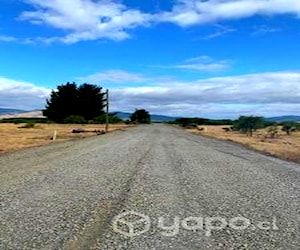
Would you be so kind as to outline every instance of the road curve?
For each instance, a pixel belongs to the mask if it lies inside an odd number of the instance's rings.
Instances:
[[[146,125],[101,136],[38,147],[0,156],[0,249],[135,249],[139,250],[156,249],[273,249],[300,250],[300,165],[265,156],[236,145],[191,134],[183,130],[166,125]]]

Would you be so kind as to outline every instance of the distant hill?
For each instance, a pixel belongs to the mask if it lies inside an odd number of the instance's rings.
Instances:
[[[16,109],[10,109],[4,108],[0,108],[0,115],[12,114],[16,114],[25,112],[27,111]]]
[[[40,110],[27,111],[16,109],[14,109],[0,108],[0,119],[7,118],[21,117],[26,118],[42,118],[43,116],[42,111]],[[300,122],[300,116],[299,116],[285,115],[287,116],[283,116],[264,118],[268,121],[275,122],[285,122],[287,121]],[[150,116],[153,122],[166,122],[173,121],[180,117],[174,117],[162,115],[158,115],[154,114]],[[116,117],[117,116],[121,119],[126,120],[130,119],[130,117],[131,113],[123,112],[113,112],[111,113],[116,113]]]
[[[289,121],[296,122],[300,122],[300,116],[281,116],[277,117],[272,117],[266,118],[267,121],[276,122],[284,122]]]
[[[8,109],[1,109],[0,107],[0,119],[11,118],[42,118],[44,117],[42,113],[43,112],[39,110],[33,111],[26,111],[22,110]]]
[[[166,122],[173,121],[178,118],[177,117],[173,117],[161,115],[152,114],[154,115],[151,115],[151,121],[156,122]],[[118,116],[121,119],[125,120],[130,119],[130,117],[131,113],[121,112],[115,112],[117,117]]]
[[[0,108],[0,119],[7,118],[21,118],[19,117],[26,118],[42,118],[43,116],[42,111],[38,110],[34,111],[28,111],[13,109],[8,109]],[[154,122],[164,122],[173,121],[177,118],[161,115],[151,115],[151,120]],[[121,112],[113,112],[111,113],[116,113],[116,117],[117,116],[121,119],[125,120],[130,119],[130,117],[131,113]]]

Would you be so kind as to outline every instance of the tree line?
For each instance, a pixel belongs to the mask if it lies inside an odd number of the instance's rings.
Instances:
[[[285,133],[290,134],[296,130],[300,130],[300,124],[295,122],[283,122],[279,123],[266,120],[264,117],[256,116],[240,116],[237,120],[223,119],[214,119],[196,118],[198,117],[192,118],[179,118],[170,123],[179,125],[183,127],[191,127],[201,125],[231,125],[230,130],[235,131],[239,131],[246,134],[251,137],[256,130],[269,127],[269,133],[274,137],[278,132],[278,125],[281,126],[282,131],[287,132]]]

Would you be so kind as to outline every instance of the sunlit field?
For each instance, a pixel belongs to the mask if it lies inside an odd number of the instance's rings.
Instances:
[[[199,126],[198,129],[190,129],[188,130],[194,133],[212,137],[221,139],[240,143],[246,146],[269,154],[275,156],[291,161],[300,162],[300,131],[293,132],[289,135],[279,129],[279,132],[277,137],[273,139],[268,136],[268,129],[260,129],[255,132],[252,137],[247,137],[247,135],[238,132],[232,131],[227,132],[222,128],[227,128],[231,126]]]
[[[86,125],[70,124],[35,124],[33,128],[22,128],[26,124],[0,123],[0,154],[21,149],[35,146],[39,146],[51,143],[55,143],[52,139],[56,130],[57,135],[55,142],[79,138],[83,138],[97,135],[96,131],[100,132],[105,130],[105,125],[91,124]],[[130,125],[120,124],[109,125],[109,132],[117,130],[122,130],[130,127]],[[83,129],[87,132],[81,133],[72,133],[72,129]]]

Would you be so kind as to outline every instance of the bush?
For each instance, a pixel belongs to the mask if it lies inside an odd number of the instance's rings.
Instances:
[[[18,127],[21,128],[34,128],[35,127],[35,123],[26,123],[25,125]]]
[[[178,124],[183,127],[184,127],[188,126],[192,124],[203,125],[232,125],[233,123],[233,121],[229,119],[225,119],[217,120],[212,119],[200,118],[195,117],[193,118],[178,118],[175,120],[171,122],[168,123],[173,124]]]
[[[69,124],[83,124],[87,123],[86,119],[82,116],[78,115],[71,115],[64,119],[64,123]]]
[[[102,116],[98,116],[93,119],[93,122],[97,124],[105,124],[106,122],[106,115],[100,115]]]
[[[267,134],[267,136],[271,136],[269,137],[273,139],[276,138],[278,135],[278,126],[275,125],[275,126],[268,127]]]
[[[289,135],[293,132],[297,130],[297,124],[294,122],[287,122],[283,124],[282,131],[286,132],[287,134],[288,135]]]
[[[109,114],[108,120],[110,124],[122,123],[123,121],[123,120],[116,116],[111,114]],[[106,122],[106,116],[105,114],[94,118],[93,121],[94,123],[99,124],[105,124]]]

